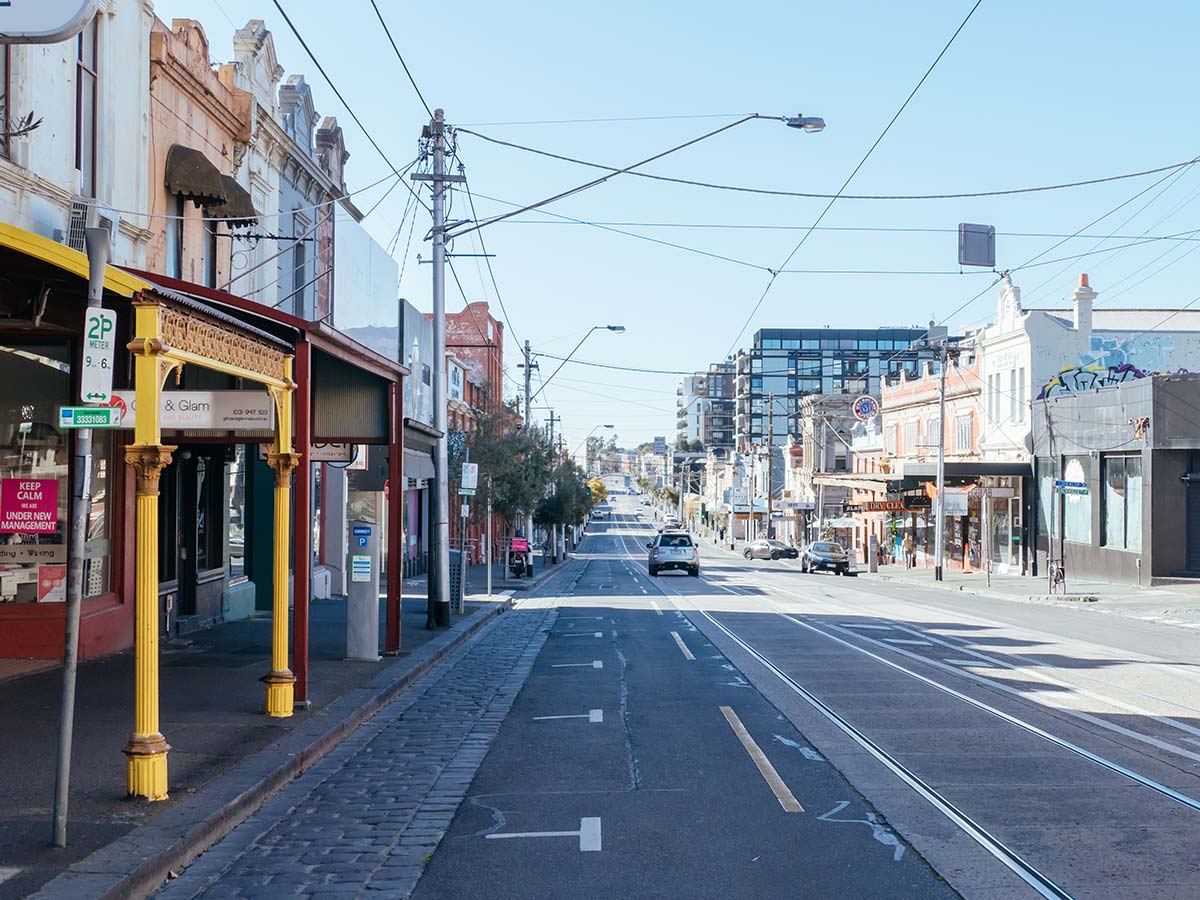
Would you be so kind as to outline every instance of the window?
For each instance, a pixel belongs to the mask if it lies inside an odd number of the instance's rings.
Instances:
[[[940,425],[938,417],[930,417],[927,422],[926,429],[926,440],[929,445],[936,445],[940,440]]]
[[[1055,496],[1053,486],[1055,475],[1054,460],[1040,457],[1035,463],[1037,483],[1037,533],[1040,538],[1049,535],[1050,521],[1052,510],[1052,504]]]
[[[918,433],[919,425],[916,420],[912,420],[905,423],[905,444],[904,451],[906,455],[912,455],[917,454],[919,438]]]
[[[762,349],[781,349],[781,341],[778,339],[764,339],[761,344]]]
[[[6,136],[10,128],[11,115],[9,98],[10,88],[10,80],[9,75],[11,63],[10,49],[9,45],[0,45],[0,156],[9,156],[9,140]]]
[[[968,453],[972,451],[972,433],[973,417],[971,413],[967,413],[962,415],[957,416],[955,420],[955,434],[956,438],[955,443],[956,450],[960,453]]]
[[[202,253],[202,282],[206,287],[217,288],[217,265],[218,247],[217,222],[203,222],[204,238]]]
[[[293,264],[291,294],[294,309],[297,315],[303,317],[307,315],[306,301],[306,279],[307,263],[306,252],[307,248],[304,241],[298,241],[293,252]]]
[[[80,193],[87,197],[96,197],[96,182],[97,72],[97,17],[94,17],[77,36],[75,165],[80,174]]]
[[[889,425],[885,431],[885,453],[890,456],[897,456],[897,439],[898,427],[895,425]]]
[[[1115,455],[1102,458],[1103,498],[1102,523],[1103,527],[1102,544],[1106,546],[1135,552],[1141,550],[1142,510],[1142,459],[1135,455]]]
[[[988,374],[987,389],[987,413],[989,423],[996,423],[997,398],[996,387],[996,377],[994,373]]]
[[[849,467],[848,464],[848,448],[839,440],[835,440],[833,458],[833,471],[847,471]]]
[[[1069,542],[1092,544],[1091,512],[1092,508],[1090,494],[1065,494],[1062,505],[1063,513],[1063,537]],[[1062,478],[1066,481],[1077,482],[1088,482],[1089,460],[1088,456],[1072,456],[1065,458]]]
[[[166,274],[170,277],[182,280],[183,238],[186,210],[184,197],[180,195],[174,195],[173,218],[167,221],[166,232]]]
[[[247,458],[246,445],[235,445],[233,459],[228,468],[228,504],[229,508],[228,533],[228,574],[231,582],[245,580],[245,568],[244,564],[246,533],[246,463]]]
[[[1018,406],[1017,421],[1023,423],[1026,417],[1026,387],[1025,370],[1023,367],[1018,369],[1018,388],[1017,392]]]
[[[1017,421],[1017,383],[1016,385],[1017,372],[1014,368],[1009,371],[1009,388],[1008,392],[1009,408],[1008,421]]]

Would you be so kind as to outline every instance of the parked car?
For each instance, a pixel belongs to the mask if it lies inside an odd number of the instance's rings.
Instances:
[[[640,502],[640,506],[650,506],[651,502],[649,498],[643,498]]]
[[[682,525],[679,519],[675,516],[667,516],[663,521],[659,528],[659,532],[670,530],[682,530]]]
[[[837,543],[826,541],[814,541],[808,545],[800,556],[802,572],[831,571],[838,575],[847,575],[849,571],[849,558],[847,552]]]
[[[752,542],[745,547],[743,554],[746,559],[769,559],[776,560],[782,558],[798,559],[799,553],[797,549],[780,541],[771,539],[761,539]]]
[[[648,571],[651,576],[657,577],[660,571],[673,569],[684,570],[692,577],[699,577],[699,564],[698,549],[691,536],[686,532],[674,530],[667,530],[658,534],[655,539],[646,545],[649,550],[648,559]]]

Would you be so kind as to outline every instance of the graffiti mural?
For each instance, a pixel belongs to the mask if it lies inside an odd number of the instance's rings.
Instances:
[[[1175,349],[1170,335],[1140,335],[1131,339],[1092,335],[1088,356],[1080,356],[1077,364],[1062,368],[1042,389],[1037,399],[1115,386],[1130,381],[1158,374],[1185,374],[1189,370],[1181,368],[1172,373],[1168,368],[1167,357]]]

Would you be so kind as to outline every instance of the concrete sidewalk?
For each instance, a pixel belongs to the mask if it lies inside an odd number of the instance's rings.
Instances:
[[[889,565],[872,574],[860,569],[860,578],[915,587],[954,591],[1000,599],[1049,604],[1073,603],[1097,612],[1119,615],[1140,620],[1200,628],[1200,585],[1177,585],[1143,588],[1130,585],[1068,579],[1065,593],[1050,594],[1045,577],[993,574],[990,578],[983,572],[964,573],[959,569],[945,569],[942,582],[935,581],[932,567],[918,567],[907,570],[901,565]]]
[[[450,629],[426,630],[424,593],[407,592],[402,605],[402,654],[375,662],[345,662],[345,600],[314,601],[310,609],[310,709],[281,720],[263,715],[263,688],[257,679],[269,669],[271,622],[269,614],[222,625],[162,644],[160,673],[161,729],[172,749],[169,758],[170,800],[153,804],[125,799],[124,760],[121,751],[132,725],[133,652],[81,663],[79,673],[67,849],[49,848],[61,674],[58,668],[5,681],[0,700],[0,758],[6,763],[0,777],[0,898],[25,897],[70,866],[96,868],[105,858],[98,851],[135,829],[147,837],[137,857],[115,861],[126,872],[173,863],[188,847],[214,839],[318,758],[346,734],[505,607],[507,597],[470,597],[464,617],[453,615]],[[113,874],[88,871],[74,881],[74,896],[102,896]]]
[[[524,591],[531,590],[541,584],[544,580],[563,568],[564,564],[574,558],[573,554],[557,564],[545,564],[541,553],[535,553],[533,560],[533,575],[529,577],[514,578],[503,572],[502,567],[493,560],[492,567],[492,582],[493,594],[503,590]],[[468,566],[467,581],[468,594],[481,595],[486,594],[487,578],[487,567],[481,563]],[[404,589],[406,593],[424,593],[428,582],[427,574],[404,580]]]

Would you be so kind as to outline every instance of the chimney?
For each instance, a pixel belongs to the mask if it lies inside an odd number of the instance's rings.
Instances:
[[[1093,324],[1093,301],[1098,294],[1090,288],[1087,274],[1081,274],[1078,287],[1072,296],[1073,304],[1073,319],[1074,327],[1086,341],[1090,341]]]

